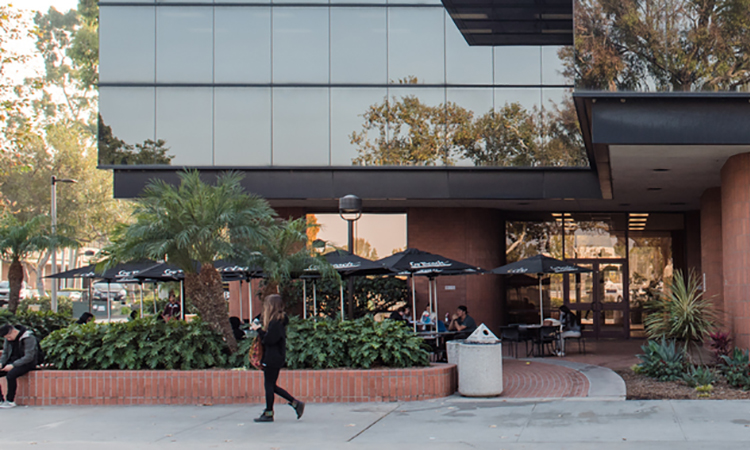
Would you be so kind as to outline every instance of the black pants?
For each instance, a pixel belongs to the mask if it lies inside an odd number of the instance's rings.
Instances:
[[[289,402],[293,402],[295,399],[286,391],[276,385],[279,376],[280,368],[263,367],[264,375],[264,384],[266,399],[266,411],[273,411],[274,399],[275,399],[274,394],[277,394]]]
[[[19,366],[14,366],[13,369],[7,372],[3,371],[0,371],[0,377],[7,377],[8,392],[2,393],[7,401],[12,402],[14,401],[17,388],[17,378],[27,374],[29,372],[35,368],[35,364],[29,364],[25,365]]]

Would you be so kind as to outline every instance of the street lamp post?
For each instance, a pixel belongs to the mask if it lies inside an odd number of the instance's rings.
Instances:
[[[347,195],[339,199],[339,212],[341,217],[348,222],[348,249],[349,253],[354,254],[354,222],[360,218],[362,213],[362,199],[354,195]],[[347,297],[348,305],[348,316],[351,321],[353,318],[353,277],[347,278],[347,285],[348,293]]]
[[[51,251],[52,255],[52,275],[57,274],[57,261],[56,254],[57,250],[56,245],[57,213],[56,184],[59,183],[75,183],[78,181],[73,179],[59,178],[53,175],[51,178],[51,222],[52,236],[53,238]],[[57,279],[52,278],[51,303],[51,310],[58,313],[57,294]]]

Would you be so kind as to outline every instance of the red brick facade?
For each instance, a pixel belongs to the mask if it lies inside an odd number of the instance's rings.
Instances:
[[[705,292],[704,297],[711,300],[719,312],[727,311],[724,305],[723,253],[721,189],[717,187],[706,190],[701,198],[701,235],[700,239],[701,249],[701,263],[702,271],[705,277]]]
[[[746,153],[729,158],[723,167],[721,173],[722,184],[721,189],[722,237],[723,246],[724,306],[730,321],[727,325],[733,332],[736,346],[746,349],[750,347],[750,154]]]
[[[474,208],[412,208],[407,211],[408,229],[408,246],[481,267],[488,270],[503,264],[502,255],[504,232],[504,223],[498,210]],[[494,330],[501,324],[502,314],[500,277],[495,275],[473,275],[438,277],[438,307],[441,318],[448,312],[453,313],[459,305],[466,305],[471,316],[475,318],[477,324],[484,323]],[[417,314],[426,309],[428,298],[428,284],[426,279],[418,277],[416,285],[417,293]]]

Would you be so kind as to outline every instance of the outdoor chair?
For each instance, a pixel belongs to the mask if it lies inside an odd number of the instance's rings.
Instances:
[[[538,349],[537,356],[546,356],[545,347],[549,350],[549,354],[554,354],[555,350],[555,346],[558,340],[557,335],[559,328],[558,326],[550,325],[549,326],[545,325],[538,329],[538,333],[534,338],[534,343]]]
[[[504,326],[500,327],[501,335],[501,340],[503,344],[508,343],[509,355],[515,358],[518,358],[518,345],[520,342],[524,342],[526,351],[528,354],[528,343],[529,339],[522,337],[521,331],[517,323],[512,325]]]
[[[578,353],[586,355],[585,342],[585,338],[583,333],[584,331],[584,325],[580,325],[581,334],[577,337],[566,337],[564,338],[566,342],[565,345],[566,353],[568,348],[567,341],[572,340],[576,340],[578,344]]]

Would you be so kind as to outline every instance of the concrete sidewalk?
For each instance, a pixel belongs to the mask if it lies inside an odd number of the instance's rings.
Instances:
[[[262,405],[231,406],[35,407],[22,407],[0,411],[0,446],[3,450],[24,448],[85,449],[165,448],[184,449],[222,448],[285,449],[455,449],[459,448],[514,449],[700,449],[708,447],[727,449],[746,449],[750,444],[750,401],[605,401],[588,399],[545,401],[485,399],[479,400],[452,396],[445,399],[407,403],[310,404],[301,420],[296,420],[292,408],[277,404],[275,424],[257,424],[252,421],[262,410]]]

